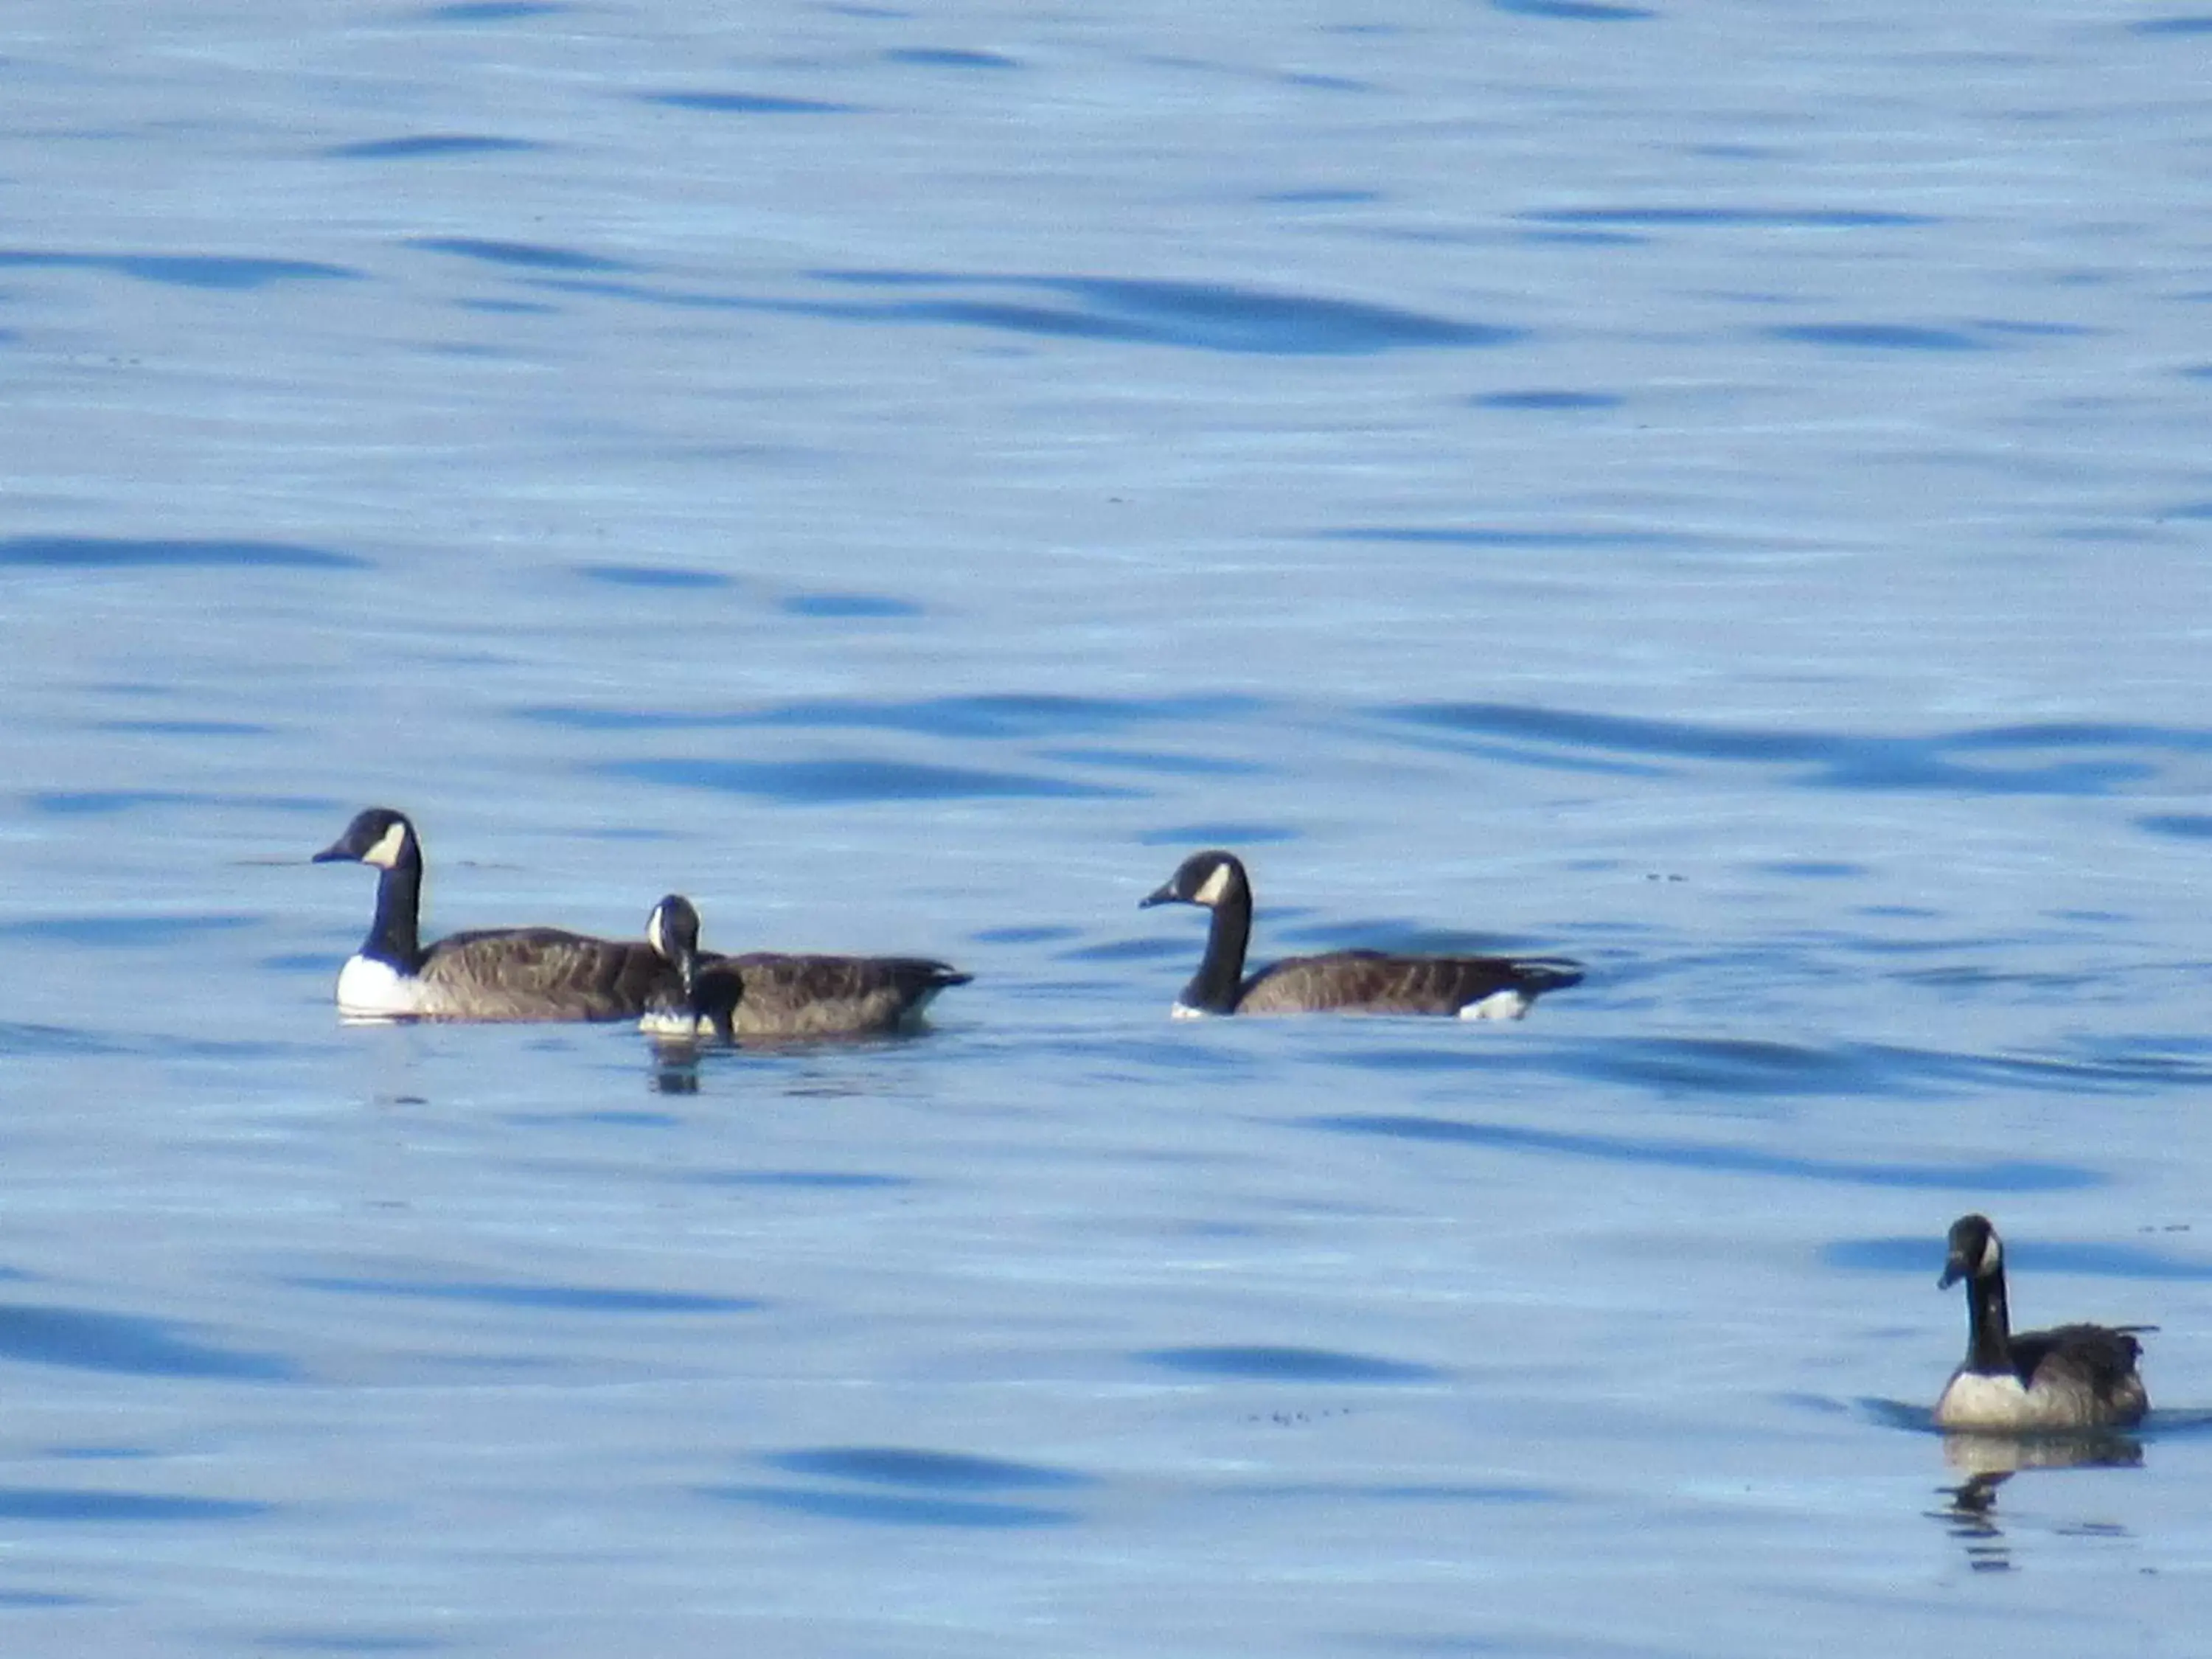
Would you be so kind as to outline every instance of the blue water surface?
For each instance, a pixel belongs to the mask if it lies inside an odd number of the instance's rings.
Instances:
[[[126,29],[22,0],[0,22],[6,523],[0,525],[0,1073],[6,1079],[0,1644],[10,1653],[1144,1656],[1462,1654],[1759,1659],[1799,1651],[2187,1650],[2212,1613],[2202,1494],[2212,1467],[2212,1037],[2205,1034],[2212,417],[2203,249],[2205,20],[2063,5],[1958,15],[1871,0],[1787,15],[1571,0],[1413,1],[1388,15],[1177,8],[501,3],[149,9]],[[427,931],[535,922],[633,938],[662,893],[691,895],[719,946],[928,955],[970,971],[917,1040],[686,1054],[616,1026],[346,1027],[331,983],[370,920],[370,873],[307,860],[366,805],[410,811],[428,848]],[[1138,902],[1200,847],[1243,852],[1258,895],[1253,960],[1351,946],[1570,956],[1587,974],[1520,1022],[1169,1020],[1204,920]],[[2076,1447],[1947,1442],[1927,1413],[1966,1337],[1942,1239],[1969,1209],[2005,1229],[2018,1318],[2148,1324],[2144,1429]]]

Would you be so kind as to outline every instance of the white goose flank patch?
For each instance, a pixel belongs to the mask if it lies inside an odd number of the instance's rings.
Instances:
[[[1510,988],[1492,993],[1459,1008],[1457,1018],[1465,1020],[1495,1019],[1517,1019],[1523,1017],[1530,1006],[1530,999],[1516,989]]]
[[[1208,1011],[1191,1006],[1178,1000],[1171,1006],[1170,1018],[1176,1019],[1200,1019],[1210,1017]]]
[[[714,1035],[712,1023],[683,1009],[658,1007],[647,1010],[639,1019],[639,1030],[647,1036],[666,1040],[690,1042]]]
[[[343,963],[337,985],[337,1000],[340,1014],[352,1018],[389,1018],[417,1014],[422,1008],[422,984],[417,978],[402,974],[388,963],[358,953]]]
[[[1996,1375],[1961,1370],[1950,1381],[1936,1407],[1935,1415],[1937,1425],[1948,1427],[2021,1427],[2032,1422],[2037,1415],[2027,1391],[2016,1376],[2008,1373]]]
[[[1217,865],[1212,873],[1193,896],[1193,902],[1200,905],[1212,907],[1218,904],[1228,893],[1231,880],[1231,866],[1225,862]]]

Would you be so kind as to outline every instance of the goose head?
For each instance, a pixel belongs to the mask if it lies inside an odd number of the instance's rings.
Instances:
[[[1949,1230],[1948,1262],[1938,1287],[1945,1290],[1963,1279],[1984,1280],[2000,1273],[2002,1266],[2002,1244],[1991,1223],[1981,1214],[1971,1213],[1958,1219]]]
[[[388,870],[397,866],[417,847],[412,825],[404,815],[390,808],[366,808],[355,817],[339,839],[313,855],[312,861],[355,861]]]
[[[1208,849],[1187,857],[1167,882],[1140,902],[1139,908],[1170,902],[1189,903],[1209,908],[1216,908],[1234,896],[1243,896],[1249,902],[1249,885],[1243,866],[1234,854],[1220,849]]]

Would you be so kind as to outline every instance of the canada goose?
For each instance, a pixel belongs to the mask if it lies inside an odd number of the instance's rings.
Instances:
[[[598,939],[544,927],[459,933],[424,947],[418,942],[418,916],[423,867],[419,840],[409,818],[392,809],[371,808],[358,813],[338,840],[313,856],[313,861],[356,860],[380,870],[374,922],[360,950],[346,962],[337,980],[337,1001],[345,1017],[484,1021],[583,1021],[637,1017],[656,994],[672,994],[678,985],[677,971],[646,944]]]
[[[1226,851],[1208,849],[1187,858],[1167,883],[1140,902],[1140,908],[1170,902],[1195,903],[1213,912],[1200,967],[1172,1007],[1173,1017],[1299,1012],[1457,1016],[1462,1018],[1519,1018],[1540,994],[1575,985],[1583,977],[1580,964],[1568,960],[1390,955],[1364,949],[1289,958],[1243,976],[1253,906],[1249,881],[1241,860]]]
[[[2010,1332],[2001,1242],[1990,1221],[1978,1213],[1957,1219],[1949,1231],[1948,1262],[1938,1288],[1966,1279],[1970,1336],[1966,1358],[1953,1374],[1935,1408],[1935,1423],[1944,1429],[2016,1431],[2058,1431],[2130,1426],[2138,1422],[2148,1410],[2147,1393],[2136,1369],[2141,1349],[2134,1334],[2154,1328],[2074,1324],[2033,1333]]]
[[[744,1038],[827,1037],[887,1034],[917,1027],[929,1002],[945,988],[970,982],[972,976],[935,960],[902,957],[867,957],[757,952],[726,957],[698,950],[699,913],[683,896],[668,895],[656,904],[647,922],[649,947],[675,967],[678,982],[647,1012],[640,1025],[651,1035],[689,1040],[712,1036],[733,1042]]]

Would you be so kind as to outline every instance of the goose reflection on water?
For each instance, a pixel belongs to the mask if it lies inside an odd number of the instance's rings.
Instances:
[[[2021,1470],[2086,1468],[2136,1468],[2143,1462],[2143,1446],[2139,1439],[2121,1431],[2105,1430],[2068,1434],[2011,1435],[1980,1432],[1950,1432],[1942,1436],[1945,1464],[1965,1477],[1959,1486],[1942,1488],[1947,1506],[1929,1513],[1961,1542],[1971,1570],[1978,1572],[2010,1571],[2014,1564],[1996,1510],[1998,1490]],[[2078,1534],[2125,1537],[2125,1529],[2111,1522],[2083,1522],[2064,1530]]]

